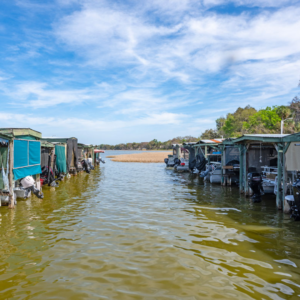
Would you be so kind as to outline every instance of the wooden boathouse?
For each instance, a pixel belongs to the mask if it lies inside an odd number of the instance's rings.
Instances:
[[[8,182],[9,188],[8,192],[9,202],[9,207],[14,208],[14,193],[15,181],[23,178],[27,176],[33,176],[36,182],[36,187],[40,189],[41,158],[41,140],[42,135],[40,132],[27,128],[0,128],[0,136],[3,141],[7,141],[7,147],[1,145],[1,153],[3,168],[5,168],[4,164],[7,163],[7,158],[8,156]],[[6,193],[1,187],[4,188],[3,183],[0,187],[2,196]],[[2,174],[1,176],[3,181]],[[6,159],[4,159],[5,155]]]
[[[64,170],[63,161],[63,155],[57,156],[58,161],[62,162],[61,163],[61,171],[62,173],[66,173],[77,174],[78,168],[78,142],[77,138],[73,137],[68,138],[48,137],[44,138],[42,138],[43,141],[47,141],[55,144],[58,146],[64,146],[65,148],[66,166],[66,170]],[[57,146],[55,150],[62,152],[63,150],[58,148]]]

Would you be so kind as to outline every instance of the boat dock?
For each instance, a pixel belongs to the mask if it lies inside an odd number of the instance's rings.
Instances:
[[[300,133],[294,134],[246,134],[237,138],[202,140],[195,143],[184,143],[181,145],[173,145],[173,155],[169,155],[165,160],[167,168],[172,168],[176,171],[183,160],[188,166],[187,171],[197,175],[202,179],[211,183],[226,186],[236,185],[240,193],[255,200],[254,202],[260,202],[260,198],[267,194],[272,194],[276,196],[275,204],[278,210],[282,210],[287,213],[291,213],[291,206],[295,205],[293,195],[293,187],[300,176]],[[182,155],[184,149],[189,153]]]
[[[95,167],[100,165],[101,158],[99,154],[105,152],[92,145],[87,145],[79,143],[76,137],[64,138],[43,138],[42,133],[28,128],[0,128],[0,205],[6,205],[10,208],[14,208],[17,203],[17,198],[26,199],[33,194],[40,198],[43,198],[42,186],[48,186],[54,188],[58,188],[60,182],[66,177],[70,177],[76,175],[80,172],[90,173]]]

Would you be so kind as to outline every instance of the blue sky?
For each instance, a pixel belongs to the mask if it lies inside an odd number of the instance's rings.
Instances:
[[[146,1],[132,0],[43,0],[12,0],[0,2],[0,127],[30,127],[42,132],[44,136],[76,136],[83,143],[116,143],[148,141],[155,138],[162,141],[178,136],[188,135],[199,136],[206,129],[215,127],[215,119],[249,104],[258,109],[270,105],[286,104],[299,93],[300,65],[300,1],[284,0],[150,0]]]

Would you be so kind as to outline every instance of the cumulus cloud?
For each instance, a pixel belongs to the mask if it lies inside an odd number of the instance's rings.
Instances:
[[[213,125],[213,120],[241,106],[250,104],[258,108],[268,105],[287,103],[295,93],[300,74],[299,3],[293,0],[231,0],[164,0],[140,1],[56,0],[57,12],[47,31],[26,30],[19,45],[11,45],[17,50],[9,51],[5,59],[17,66],[23,49],[33,54],[22,57],[41,70],[45,65],[47,70],[51,69],[52,74],[34,77],[31,73],[18,77],[16,69],[0,74],[0,90],[11,107],[35,108],[37,112],[42,112],[45,107],[54,107],[53,112],[57,112],[62,105],[84,115],[73,118],[58,116],[51,119],[22,114],[15,114],[5,118],[6,122],[25,120],[31,124],[43,126],[50,122],[71,130],[75,123],[79,132],[97,126],[103,131],[118,132],[123,128],[136,128],[160,125],[170,134],[177,135],[178,125],[188,121],[187,130],[198,133]],[[41,6],[26,0],[17,4],[23,9],[29,9],[31,16],[34,10],[41,11]],[[47,4],[42,11],[54,11]],[[228,2],[234,13],[225,10]],[[25,68],[20,68],[22,74]]]

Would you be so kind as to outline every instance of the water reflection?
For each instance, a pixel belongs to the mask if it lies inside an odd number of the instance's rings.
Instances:
[[[63,182],[59,188],[54,190],[44,190],[45,200],[35,198],[25,201],[19,201],[16,210],[0,209],[1,235],[0,258],[0,287],[1,299],[37,299],[41,298],[70,299],[219,299],[285,299],[297,298],[300,293],[299,257],[300,224],[291,221],[276,210],[274,197],[264,198],[261,204],[253,204],[239,194],[237,188],[214,185],[201,182],[197,177],[187,174],[177,174],[165,169],[163,164],[134,164],[111,162],[107,158],[107,164],[89,175],[84,173]]]

